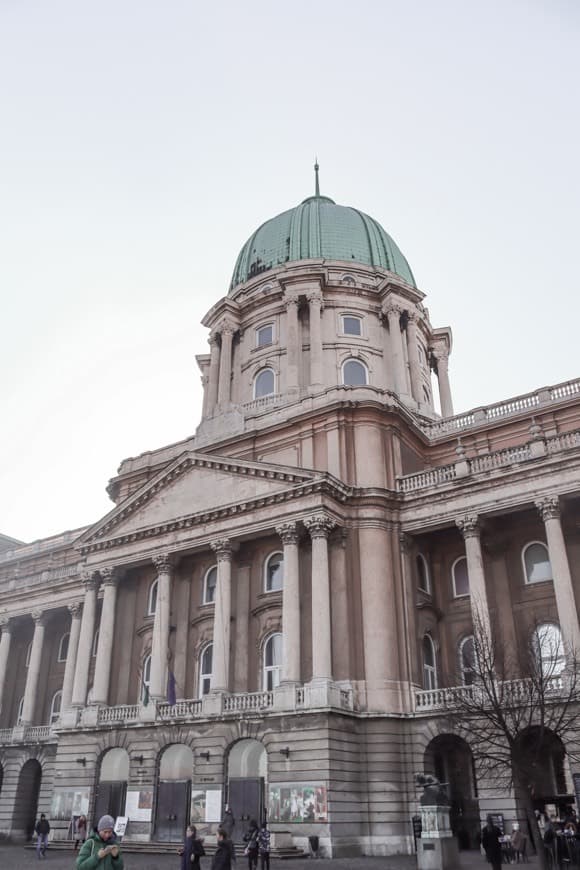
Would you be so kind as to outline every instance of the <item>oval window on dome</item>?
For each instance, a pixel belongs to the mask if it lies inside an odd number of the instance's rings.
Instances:
[[[368,384],[368,373],[365,365],[359,361],[354,359],[349,359],[342,365],[342,381],[345,386],[363,386]]]
[[[256,376],[254,382],[254,399],[260,398],[274,394],[275,390],[275,378],[274,371],[268,367],[260,371]]]

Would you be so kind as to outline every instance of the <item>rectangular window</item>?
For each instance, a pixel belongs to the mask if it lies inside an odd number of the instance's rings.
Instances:
[[[342,315],[342,326],[343,334],[347,335],[358,336],[362,336],[362,326],[361,317]]]
[[[261,347],[269,345],[273,343],[274,331],[273,324],[268,324],[261,327],[256,330],[256,346]]]

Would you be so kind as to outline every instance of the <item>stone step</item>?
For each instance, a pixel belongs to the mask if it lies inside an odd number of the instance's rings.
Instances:
[[[180,847],[180,843],[154,842],[133,842],[127,841],[121,844],[123,853],[132,854],[172,854],[176,855]],[[288,847],[284,848],[272,848],[270,854],[272,859],[290,859],[307,857],[306,853],[296,847]],[[54,840],[49,843],[48,851],[59,851],[73,852],[73,843],[68,840]],[[235,844],[236,856],[243,856],[245,848],[244,844]],[[207,856],[213,855],[215,851],[215,846],[209,844],[205,847]],[[34,843],[25,845],[26,849],[33,850],[37,847]]]

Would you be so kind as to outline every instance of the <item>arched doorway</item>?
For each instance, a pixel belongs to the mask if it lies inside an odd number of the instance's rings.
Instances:
[[[518,768],[514,773],[515,778],[524,786],[528,787],[532,797],[534,808],[544,811],[546,804],[553,804],[562,812],[575,801],[567,754],[561,739],[549,730],[533,727],[526,730],[521,736],[518,742],[515,764]]]
[[[241,842],[251,820],[255,819],[258,823],[264,818],[265,798],[265,785],[267,777],[267,754],[264,746],[261,742],[251,739],[242,739],[233,745],[230,751],[228,759],[228,803],[236,820],[233,837],[236,842]]]
[[[155,838],[160,841],[171,842],[182,842],[186,827],[189,822],[191,797],[191,787],[193,772],[193,753],[190,747],[182,744],[173,744],[166,748],[160,757],[155,822]]]
[[[477,848],[480,831],[479,805],[474,762],[472,753],[467,743],[460,737],[450,734],[442,734],[432,740],[426,748],[424,761],[425,773],[429,773],[437,777],[439,781],[446,784],[450,803],[450,821],[452,830],[458,840],[459,847],[463,849]]]
[[[129,773],[129,756],[126,750],[122,748],[112,748],[105,752],[101,759],[93,818],[95,825],[104,814],[110,815],[114,818],[124,815],[127,784]]]
[[[22,767],[19,774],[12,821],[12,831],[15,836],[23,836],[29,840],[33,833],[37,814],[39,793],[42,777],[42,768],[37,759],[29,759]]]

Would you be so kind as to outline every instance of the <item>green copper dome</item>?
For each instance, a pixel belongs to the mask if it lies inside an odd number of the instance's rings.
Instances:
[[[330,198],[318,194],[304,200],[301,204],[272,218],[260,226],[243,246],[236,263],[230,287],[230,292],[238,285],[260,274],[285,263],[305,259],[331,259],[381,267],[397,274],[412,286],[416,286],[412,272],[405,258],[396,244],[377,221],[357,209],[338,205]]]

